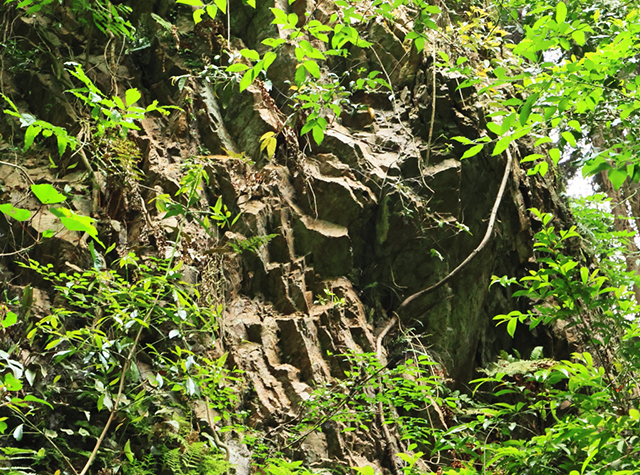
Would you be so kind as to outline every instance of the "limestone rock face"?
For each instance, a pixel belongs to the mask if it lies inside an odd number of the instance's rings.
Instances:
[[[392,30],[381,20],[369,24],[368,40],[380,46],[379,54],[340,64],[343,71],[355,66],[356,60],[365,60],[371,68],[389,70],[396,97],[362,96],[363,109],[332,117],[321,146],[306,137],[286,137],[287,106],[275,92],[291,79],[293,56],[284,53],[272,67],[276,71],[271,92],[259,80],[241,94],[235,82],[223,87],[193,74],[181,91],[169,78],[193,72],[185,52],[158,41],[120,66],[119,74],[144,93],[146,100],[183,107],[168,119],[149,117],[129,137],[141,151],[142,182],[123,185],[118,195],[111,186],[72,204],[99,219],[100,236],[107,246],[115,242],[124,256],[129,249],[163,255],[167,242],[177,237],[176,222],[167,220],[148,203],[162,193],[176,195],[186,162],[204,162],[209,178],[196,205],[203,210],[215,205],[220,196],[232,215],[241,214],[235,225],[210,238],[194,220],[181,231],[189,238],[179,257],[199,274],[198,281],[216,284],[206,286],[209,300],[224,307],[216,353],[229,352],[228,364],[241,370],[248,391],[244,403],[253,427],[264,432],[296,416],[300,406],[318,386],[332,384],[353,369],[340,354],[378,352],[376,339],[404,298],[439,281],[468,256],[482,239],[505,166],[505,158],[484,153],[462,161],[463,147],[449,144],[445,137],[464,136],[473,139],[481,135],[486,118],[472,88],[456,89],[460,78],[438,71],[434,89],[432,65],[408,46],[401,31]],[[535,207],[568,217],[550,179],[532,178],[517,166],[511,175],[490,245],[457,277],[436,292],[416,301],[399,315],[403,328],[416,328],[421,341],[460,387],[510,342],[504,331],[495,329],[492,317],[515,308],[506,289],[489,287],[491,275],[522,275],[532,254],[532,229],[525,209]],[[308,438],[301,449],[309,461],[321,464],[334,457],[356,466],[375,459],[382,466],[383,452],[370,435],[342,434],[339,427],[328,425]],[[10,84],[17,95],[37,91],[53,106],[46,111],[36,103],[19,104],[35,116],[64,122],[70,113],[60,80],[46,70]],[[255,11],[234,0],[231,5],[233,29],[245,33],[232,41],[256,49],[263,38],[278,34],[265,1]],[[34,251],[33,258],[84,267],[91,257],[79,233],[63,233]],[[23,201],[28,184],[13,167],[0,165],[3,200],[40,213],[28,230],[36,234],[52,227],[49,216],[32,201]],[[43,160],[30,166],[32,179],[74,185],[74,176],[56,178]],[[235,253],[217,244],[272,235],[254,250]],[[268,161],[260,150],[260,139],[266,131],[279,134],[276,155]],[[330,15],[333,3],[295,2],[293,7]],[[23,231],[18,224],[0,221],[2,246],[11,246],[9,236]],[[537,345],[553,343],[552,338],[543,334],[518,343],[523,353]],[[0,258],[0,268],[7,279],[19,275],[9,256]],[[110,77],[98,67],[93,78],[101,90],[110,90]],[[386,353],[406,351],[386,343]],[[527,143],[513,153],[526,155]],[[101,65],[99,56],[88,60]]]

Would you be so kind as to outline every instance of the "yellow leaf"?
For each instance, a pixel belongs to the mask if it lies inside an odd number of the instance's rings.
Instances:
[[[268,145],[267,146],[267,152],[268,156],[270,159],[274,157],[276,149],[277,144],[277,140],[275,138],[271,138]]]

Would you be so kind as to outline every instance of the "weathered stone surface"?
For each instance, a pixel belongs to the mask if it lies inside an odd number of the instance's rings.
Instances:
[[[266,132],[282,133],[290,111],[281,112],[275,104],[286,102],[279,94],[294,69],[290,44],[271,67],[275,89],[270,93],[257,82],[241,93],[234,79],[222,95],[216,84],[191,79],[181,91],[168,78],[188,74],[192,69],[186,61],[203,60],[179,51],[177,44],[154,40],[148,51],[115,70],[149,99],[183,107],[166,121],[150,116],[129,136],[140,148],[145,176],[136,196],[128,191],[97,193],[105,203],[98,229],[106,245],[117,243],[119,252],[164,255],[180,227],[185,244],[176,253],[195,283],[194,269],[200,269],[206,301],[225,306],[215,353],[229,352],[228,365],[244,371],[239,389],[250,426],[262,431],[292,419],[317,385],[332,384],[354,368],[343,356],[346,352],[376,353],[376,337],[403,298],[439,281],[468,256],[482,239],[505,165],[505,159],[482,153],[470,160],[458,161],[467,147],[449,141],[452,136],[480,137],[486,121],[470,87],[458,90],[460,76],[438,73],[434,90],[432,65],[405,42],[403,29],[378,19],[367,26],[376,54],[353,50],[352,59],[337,58],[330,64],[338,72],[348,72],[360,62],[376,67],[381,64],[391,77],[396,98],[391,102],[383,92],[354,95],[354,101],[367,107],[330,125],[320,146],[303,140],[285,145],[281,134],[275,159],[268,163],[260,149],[260,137]],[[417,343],[426,345],[461,385],[474,375],[474,371],[512,343],[503,330],[494,328],[492,316],[513,309],[508,290],[488,287],[491,275],[516,275],[524,271],[531,253],[531,226],[525,210],[532,206],[555,211],[564,219],[562,202],[547,179],[529,177],[516,166],[499,213],[497,227],[490,244],[465,271],[438,291],[418,300],[400,315],[404,327],[418,327],[424,335]],[[343,433],[339,423],[330,422],[313,434],[295,454],[321,466],[336,458],[353,466],[373,465],[379,473],[388,462],[376,422],[371,432]],[[234,217],[242,213],[233,228],[206,233],[192,215],[165,221],[149,203],[159,194],[176,195],[188,163],[204,163],[210,180],[202,188],[195,206],[205,212],[221,198]],[[266,52],[262,38],[288,33],[271,24],[271,7],[328,17],[336,6],[331,2],[259,2],[256,10],[234,0],[230,4],[232,26],[243,35],[231,42]],[[21,102],[20,109],[46,119],[65,122],[74,111],[63,97],[70,78],[44,70],[25,72],[10,86],[17,96],[34,91],[34,110]],[[62,233],[35,249],[30,258],[89,267],[90,255],[74,233],[66,235]],[[36,212],[41,206],[29,195],[29,184],[14,167],[0,165],[2,200]],[[34,181],[68,187],[80,194],[79,177],[69,174],[60,180],[45,162],[25,162]],[[111,86],[106,64],[95,50],[86,52],[98,85],[106,91]],[[228,242],[275,235],[269,243],[238,255],[231,251]],[[21,227],[1,217],[2,252],[14,252],[12,237]],[[5,281],[17,280],[16,293],[25,285],[10,258],[0,257],[0,270]],[[35,232],[50,229],[57,224],[43,209],[28,224]],[[515,342],[522,348],[555,339],[541,331]],[[232,452],[240,475],[248,474],[247,454],[238,445]],[[86,194],[74,200],[75,209],[88,213],[94,202]],[[194,33],[190,13],[175,20],[187,35]],[[60,36],[82,50],[82,41],[67,30]],[[212,54],[212,45],[194,45],[200,53]],[[37,312],[47,312],[46,299],[38,299]],[[290,120],[292,139],[302,125]],[[51,104],[51,116],[37,104]],[[198,409],[198,417],[205,421],[208,412]],[[31,25],[21,25],[26,36]],[[408,348],[394,348],[401,355]]]
[[[352,270],[353,260],[353,255],[351,242],[347,228],[339,225],[305,216],[294,218],[293,227],[295,248],[298,255],[305,255],[310,254],[314,270],[324,277],[334,277],[348,274]]]

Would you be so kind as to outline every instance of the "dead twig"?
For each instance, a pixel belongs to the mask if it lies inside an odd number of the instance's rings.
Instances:
[[[30,177],[27,171],[22,167],[18,165],[10,163],[11,162],[0,161],[0,165],[4,165],[12,167],[18,169],[26,178],[31,184],[35,184],[35,183]]]

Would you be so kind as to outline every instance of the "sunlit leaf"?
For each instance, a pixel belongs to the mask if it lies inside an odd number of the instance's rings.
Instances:
[[[66,197],[57,191],[52,185],[48,184],[43,184],[37,185],[33,184],[35,185],[31,185],[31,189],[40,202],[44,204],[54,204],[62,202],[66,200]]]
[[[218,9],[224,14],[226,14],[227,2],[227,0],[214,0],[214,2]]]
[[[625,181],[627,177],[627,170],[619,168],[621,169],[613,169],[608,171],[608,177],[614,189],[618,190],[622,186]]]
[[[4,385],[7,391],[20,391],[22,388],[22,382],[18,379],[14,377],[12,373],[8,372],[10,373],[5,374],[4,379]]]
[[[318,64],[313,60],[308,60],[303,63],[303,65],[310,74],[317,78],[320,78],[320,70]]]
[[[483,149],[484,145],[485,144],[478,144],[470,148],[462,155],[461,160],[464,159],[472,157],[476,155]]]
[[[1,212],[14,219],[17,221],[28,221],[31,217],[31,212],[28,210],[15,207],[9,203],[4,204],[0,205],[0,212]]]
[[[126,105],[129,107],[136,103],[141,97],[141,94],[137,89],[133,88],[132,89],[128,89],[125,94]]]
[[[7,328],[17,323],[17,316],[18,315],[13,312],[9,311],[7,311],[7,313],[2,321],[2,326],[3,328]]]
[[[559,24],[564,23],[567,13],[567,7],[565,3],[561,1],[557,4],[556,9],[556,22]]]

